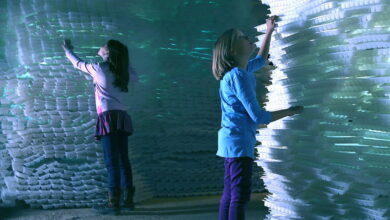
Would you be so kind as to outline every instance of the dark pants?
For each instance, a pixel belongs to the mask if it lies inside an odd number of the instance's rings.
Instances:
[[[225,170],[224,181],[224,189],[222,197],[220,201],[219,216],[219,220],[245,220],[245,210],[246,206],[250,199],[252,179],[252,175],[253,159],[248,157],[240,157],[238,158],[225,158],[224,163]]]
[[[128,157],[128,137],[126,134],[118,133],[113,133],[101,137],[102,147],[103,145],[104,159],[108,173],[108,189],[112,192],[121,188],[129,188],[133,187],[132,169]]]

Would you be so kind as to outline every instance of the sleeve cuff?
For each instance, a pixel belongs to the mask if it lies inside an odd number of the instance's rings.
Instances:
[[[256,55],[255,59],[261,59],[265,61],[265,59],[260,55]]]
[[[65,53],[73,53],[73,50],[71,49],[66,49],[68,48],[64,49]]]

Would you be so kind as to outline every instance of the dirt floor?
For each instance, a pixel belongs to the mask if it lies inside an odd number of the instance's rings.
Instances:
[[[0,219],[25,220],[94,220],[128,219],[133,220],[211,220],[218,219],[218,205],[220,197],[218,196],[208,196],[206,197],[169,198],[157,198],[136,204],[136,210],[131,212],[125,212],[118,216],[105,216],[97,214],[88,208],[78,209],[62,209],[52,210],[30,209],[12,209],[0,208]],[[263,205],[262,199],[264,198],[265,194],[253,194],[252,199],[248,207],[246,218],[248,220],[259,220],[264,219],[268,211]]]

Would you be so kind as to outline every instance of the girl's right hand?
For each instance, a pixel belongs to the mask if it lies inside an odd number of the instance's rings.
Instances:
[[[271,32],[274,31],[275,27],[276,29],[277,23],[276,25],[276,20],[278,17],[274,15],[274,16],[269,17],[271,18],[266,19],[267,32]]]
[[[290,113],[290,115],[292,115],[299,114],[303,112],[304,108],[303,106],[295,106],[291,107],[288,109]]]
[[[63,45],[61,46],[65,49],[63,50],[72,50],[73,48],[72,43],[71,45],[71,40],[69,39],[65,39]]]

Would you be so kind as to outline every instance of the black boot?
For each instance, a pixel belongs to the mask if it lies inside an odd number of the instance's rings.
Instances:
[[[92,208],[99,213],[105,215],[120,215],[120,190],[114,190],[113,192],[109,191],[108,194],[108,204],[104,206],[100,206],[94,207]]]
[[[123,192],[123,198],[122,205],[121,205],[123,210],[128,211],[133,211],[135,207],[133,199],[135,191],[135,187],[128,187],[130,188],[126,188]]]

